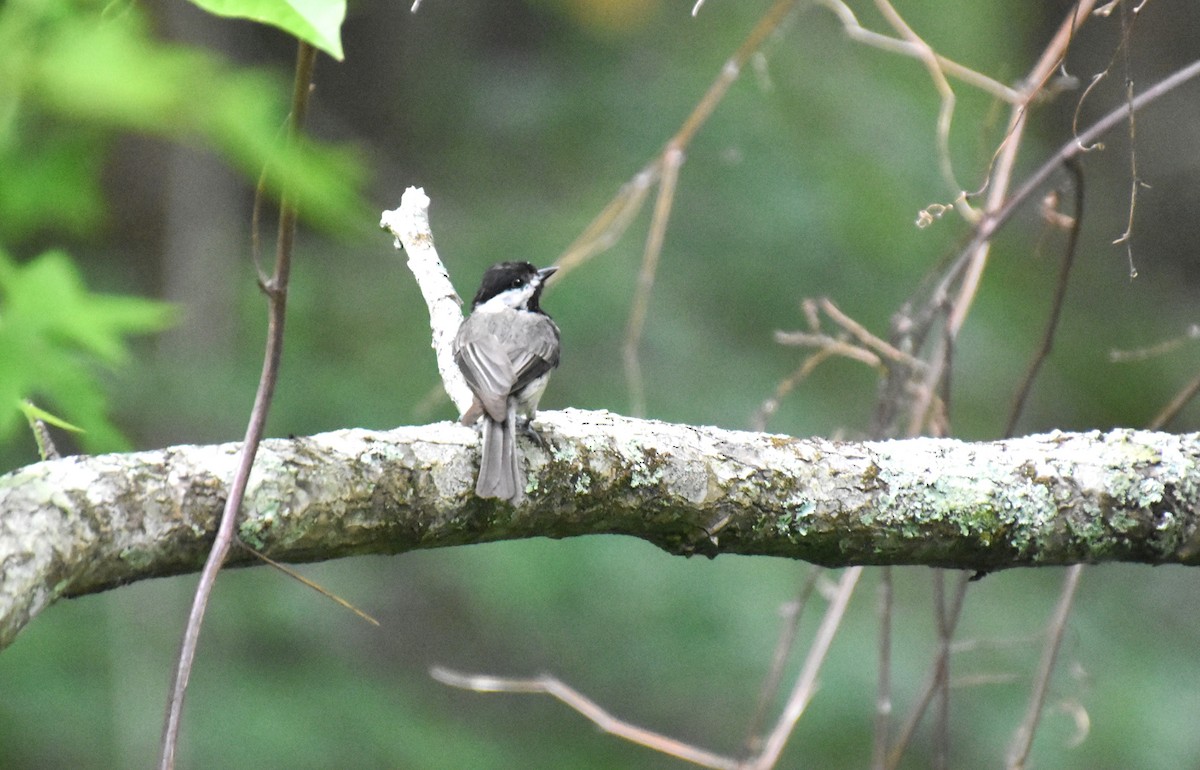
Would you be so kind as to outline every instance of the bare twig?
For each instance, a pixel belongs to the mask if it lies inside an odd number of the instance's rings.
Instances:
[[[700,766],[720,770],[737,770],[742,766],[738,760],[703,750],[656,732],[648,730],[615,717],[592,700],[555,677],[546,675],[526,679],[464,674],[441,667],[433,667],[429,673],[436,680],[446,685],[477,692],[546,694],[552,696],[588,719],[605,732],[628,741]]]
[[[1078,136],[1078,123],[1083,106],[1094,89],[1109,76],[1119,57],[1124,77],[1124,95],[1127,105],[1132,103],[1134,92],[1130,61],[1131,40],[1134,22],[1143,4],[1130,11],[1126,2],[1111,2],[1095,11],[1095,15],[1107,17],[1119,5],[1121,16],[1121,37],[1107,66],[1101,71],[1095,74],[1077,102],[1072,122],[1072,130]],[[1131,241],[1138,193],[1139,188],[1145,186],[1138,174],[1136,156],[1136,121],[1135,110],[1129,109],[1127,122],[1129,137],[1130,169],[1130,196],[1126,230],[1113,243],[1117,245],[1125,244],[1131,278],[1135,278],[1137,273],[1133,260]],[[1080,150],[1085,152],[1094,149],[1103,149],[1104,145],[1098,141],[1087,141],[1077,138]]]
[[[857,361],[883,373],[888,365],[903,365],[919,371],[925,367],[924,362],[900,350],[872,333],[864,326],[840,310],[830,299],[824,297],[817,299],[805,299],[802,305],[809,331],[776,331],[775,340],[778,344],[815,348],[816,352],[806,357],[800,366],[777,384],[773,394],[762,403],[750,422],[754,430],[764,430],[767,422],[777,411],[783,399],[818,366],[831,357],[838,356]],[[843,330],[835,337],[820,330],[822,312]],[[849,337],[857,338],[858,344],[849,343]]]
[[[383,212],[380,225],[393,234],[396,249],[402,249],[408,256],[407,265],[418,285],[429,311],[432,343],[443,387],[461,414],[467,411],[474,398],[453,357],[452,344],[462,320],[462,300],[451,283],[446,269],[435,248],[428,216],[430,201],[422,188],[409,187],[404,191],[399,208]]]
[[[1149,424],[1148,429],[1153,430],[1160,430],[1178,414],[1200,391],[1200,375],[1197,375],[1159,412]]]
[[[774,767],[809,702],[815,693],[816,679],[844,615],[847,606],[862,572],[863,567],[853,567],[844,571],[836,593],[823,618],[807,656],[804,665],[778,721],[765,740],[762,753],[747,765],[748,770],[764,770]]]
[[[1009,202],[1008,193],[1028,114],[1028,106],[1065,58],[1070,43],[1077,29],[1086,19],[1094,4],[1094,0],[1079,0],[1062,23],[1025,80],[1027,87],[1024,100],[1013,107],[1001,151],[997,155],[989,181],[987,198],[983,207],[985,216],[976,228],[981,232],[991,215]],[[975,238],[967,249],[968,267],[950,312],[948,327],[951,337],[956,336],[970,309],[985,267],[990,249],[990,232],[986,238]]]
[[[783,749],[816,689],[816,678],[828,652],[863,568],[854,566],[844,572],[831,602],[827,608],[803,667],[779,719],[765,741],[761,753],[744,762],[707,751],[616,718],[596,703],[553,676],[545,675],[528,679],[501,678],[488,675],[466,675],[440,667],[431,668],[431,676],[444,684],[479,692],[536,693],[551,695],[586,717],[606,732],[629,741],[701,766],[721,770],[766,770],[775,766]]]
[[[1034,736],[1044,705],[1050,678],[1053,671],[1082,570],[1084,565],[1074,565],[1067,570],[1057,606],[1049,625],[1049,630],[1025,717],[1015,734],[1009,751],[1006,765],[1011,770],[1019,770],[1025,767]]]
[[[1131,350],[1110,350],[1109,358],[1110,362],[1119,363],[1138,361],[1142,361],[1169,353],[1190,341],[1200,339],[1200,324],[1191,324],[1183,334],[1160,342],[1148,347]]]
[[[232,481],[215,539],[198,583],[183,638],[177,665],[174,669],[162,739],[159,770],[170,770],[174,765],[185,694],[208,601],[233,539],[235,524],[263,431],[277,380],[282,351],[287,292],[297,214],[296,206],[285,194],[281,200],[274,275],[264,283],[269,309],[267,338],[262,372],[242,448],[238,468]],[[289,141],[295,141],[305,120],[317,50],[302,40],[298,48],[288,136]]]
[[[829,347],[824,347],[806,357],[799,367],[777,384],[771,396],[764,400],[750,420],[751,429],[757,431],[765,431],[768,423],[778,410],[784,398],[815,370],[822,363],[834,355],[834,350]]]
[[[821,4],[831,10],[839,19],[847,36],[856,41],[885,51],[920,59],[932,53],[938,68],[943,72],[1006,102],[1017,103],[1023,99],[1023,94],[1019,91],[932,51],[929,47],[907,40],[892,38],[862,27],[852,10],[842,0],[817,0]]]
[[[777,694],[787,660],[795,644],[802,616],[813,590],[825,570],[816,566],[808,571],[795,600],[786,605],[784,623],[772,657],[771,665],[761,687],[755,711],[750,721],[744,745],[746,755],[753,755],[761,749],[761,737],[760,732],[767,710]]]
[[[882,358],[894,362],[918,367],[922,365],[921,361],[904,352],[872,333],[864,326],[846,314],[829,299],[823,297],[817,302],[818,306],[832,321],[859,340],[866,347],[874,351]]]
[[[742,44],[726,62],[718,76],[676,133],[667,143],[661,155],[639,177],[648,174],[658,178],[660,185],[644,251],[634,302],[627,325],[623,353],[624,364],[634,414],[640,416],[645,412],[645,395],[638,350],[640,345],[650,295],[662,250],[668,219],[674,203],[674,192],[687,147],[718,105],[750,59],[773,32],[778,29],[790,11],[798,4],[798,0],[778,0],[759,21]],[[617,213],[629,209],[621,204],[610,214],[614,202],[600,215],[615,222],[629,221]],[[569,250],[559,261],[560,270],[574,261]],[[637,187],[631,191],[637,196],[643,195]],[[584,244],[584,250],[591,251],[593,246]],[[615,237],[602,233],[605,240]]]
[[[775,336],[775,341],[782,345],[814,348],[829,355],[834,355],[850,359],[864,364],[873,369],[882,369],[882,362],[878,355],[846,340],[844,334],[836,338],[824,333],[792,332],[776,331]]]
[[[1130,111],[1136,112],[1185,83],[1200,75],[1200,60],[1196,60],[1172,73],[1127,102],[1106,115],[1081,134],[1064,145],[1032,173],[995,213],[984,217],[965,251],[969,251],[992,237],[998,229],[1010,219],[1018,208],[1046,183],[1050,176],[1062,165],[1082,152],[1080,145],[1085,145],[1104,135],[1127,117]]]
[[[936,310],[944,305],[951,307],[947,321],[947,334],[943,335],[941,345],[953,338],[966,315],[986,259],[986,247],[994,235],[1035,192],[1040,189],[1058,168],[1083,151],[1081,147],[1103,135],[1124,120],[1130,110],[1137,111],[1186,82],[1200,75],[1200,59],[1173,73],[1107,115],[1077,137],[1066,143],[1026,179],[1024,183],[996,209],[985,207],[985,213],[966,246],[933,291],[924,315],[934,319]],[[920,399],[933,399],[944,376],[947,354],[943,351],[936,351],[927,358],[931,361],[921,384],[915,389]],[[914,425],[928,413],[928,404],[920,400],[911,411]],[[927,321],[907,323],[907,327],[923,331]],[[949,298],[953,292],[957,298],[951,302]],[[998,189],[993,181],[992,194]]]
[[[1130,108],[1128,122],[1130,173],[1130,193],[1127,226],[1123,234],[1113,241],[1114,245],[1124,244],[1126,248],[1131,280],[1137,276],[1137,271],[1134,263],[1132,249],[1132,238],[1138,191],[1140,187],[1146,186],[1139,176],[1137,164],[1136,128],[1136,112]],[[1134,87],[1129,56],[1133,22],[1141,6],[1129,12],[1127,3],[1121,3],[1121,16],[1122,38],[1119,48],[1121,52],[1123,66],[1126,104],[1132,104]]]
[[[971,222],[976,216],[969,211],[962,185],[958,181],[954,172],[950,148],[950,132],[956,101],[956,97],[941,66],[939,58],[930,46],[914,31],[894,8],[888,0],[876,0],[876,6],[889,24],[918,52],[918,57],[925,66],[938,93],[940,102],[937,124],[937,140],[939,164],[943,179],[961,204],[960,209]]]
[[[379,621],[347,600],[330,591],[314,581],[309,579],[297,571],[282,563],[274,560],[240,540],[236,544],[268,565],[338,604],[372,625],[380,627]]]
[[[680,167],[684,157],[682,149],[670,145],[662,158],[661,178],[633,303],[626,328],[623,356],[633,415],[644,416],[646,408],[644,387],[639,360],[638,351],[665,236],[666,228],[673,202]]]
[[[944,664],[943,657],[949,654],[949,646],[940,649],[918,699],[914,704],[894,744],[888,754],[887,768],[892,769],[897,767],[931,701],[938,687]],[[951,636],[961,616],[966,592],[969,585],[969,575],[961,572],[953,600],[946,611],[944,625]]]
[[[640,209],[651,186],[660,180],[669,155],[674,152],[684,153],[691,141],[720,103],[747,63],[769,37],[779,29],[790,12],[799,4],[799,0],[776,0],[722,67],[719,73],[678,130],[665,145],[663,151],[623,185],[614,198],[563,253],[556,262],[561,276],[611,246],[623,233],[632,219]]]
[[[1003,435],[1007,438],[1012,436],[1034,382],[1041,367],[1051,351],[1064,304],[1071,270],[1073,266],[1083,214],[1084,192],[1084,179],[1076,159],[1072,159],[1065,165],[1072,175],[1075,194],[1075,204],[1073,220],[1062,258],[1055,290],[1041,343],[1032,358],[1014,397]]]
[[[877,686],[873,735],[872,770],[883,770],[886,764],[892,709],[891,689],[892,613],[894,600],[893,585],[893,576],[891,567],[885,566],[880,569],[881,577],[879,599],[879,669],[877,679]]]
[[[935,616],[938,645],[935,660],[935,687],[936,707],[932,740],[934,753],[931,764],[937,770],[945,770],[949,765],[950,676],[949,671],[951,645],[956,624],[950,622],[946,606],[945,585],[946,571],[938,569],[932,571],[933,589],[933,605]]]

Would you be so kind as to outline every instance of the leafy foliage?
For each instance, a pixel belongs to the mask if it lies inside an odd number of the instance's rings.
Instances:
[[[51,402],[71,420],[85,427],[80,441],[91,451],[111,451],[127,445],[106,414],[104,393],[94,370],[98,366],[114,367],[128,360],[126,336],[160,330],[170,323],[174,310],[164,303],[132,297],[89,293],[72,261],[61,251],[50,251],[21,266],[0,251],[0,362],[0,441],[7,439],[22,422],[21,414],[29,409],[22,400],[36,393]]]
[[[341,27],[346,11],[346,0],[191,0],[198,6],[218,16],[244,18],[276,26],[324,51],[339,61],[344,58],[340,36]]]
[[[91,150],[92,161],[66,176],[70,197],[82,201],[86,221],[91,221],[99,205],[94,192],[96,146],[85,141],[122,129],[210,147],[254,181],[267,166],[266,186],[277,195],[285,188],[296,197],[308,222],[327,229],[345,229],[348,221],[371,221],[357,193],[364,177],[358,161],[348,152],[304,142],[288,145],[280,140],[289,87],[283,80],[259,71],[232,69],[207,52],[153,40],[141,16],[131,8],[111,18],[92,11],[92,3],[59,1],[46,3],[16,0],[0,10],[0,158],[17,160],[19,185],[0,192],[0,220],[16,220],[0,228],[0,236],[57,220],[63,199],[55,195],[52,172],[79,158],[82,150]]]
[[[21,399],[37,394],[87,430],[81,440],[90,451],[126,446],[108,417],[96,366],[114,368],[127,360],[125,336],[164,328],[172,314],[164,305],[132,298],[91,294],[64,251],[49,251],[25,265],[18,265],[19,246],[37,239],[90,236],[104,225],[106,206],[100,180],[108,147],[118,134],[134,132],[211,149],[255,183],[262,176],[267,190],[278,198],[286,189],[308,222],[326,231],[347,232],[353,222],[372,222],[358,194],[364,175],[353,153],[305,140],[284,141],[282,130],[290,87],[284,79],[266,71],[234,68],[207,51],[157,41],[137,6],[85,0],[13,0],[0,5],[0,250],[0,323],[0,441],[13,437]],[[197,4],[220,15],[245,17],[275,24],[340,58],[339,28],[346,8],[341,0],[206,2]]]

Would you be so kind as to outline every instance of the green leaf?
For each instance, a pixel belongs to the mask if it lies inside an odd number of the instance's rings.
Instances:
[[[37,406],[32,402],[27,399],[23,399],[18,402],[18,407],[28,420],[32,421],[37,420],[47,423],[68,431],[80,433],[85,432],[84,429],[74,425]]]
[[[341,28],[346,12],[346,0],[191,0],[195,5],[218,16],[249,19],[275,26],[314,46],[340,61],[344,58],[340,37]]]
[[[170,324],[176,314],[174,308],[163,303],[132,297],[88,292],[74,264],[63,252],[49,251],[24,264],[17,264],[0,250],[0,440],[7,439],[20,424],[21,401],[35,394],[54,405],[55,410],[86,431],[80,440],[89,451],[110,451],[125,448],[126,443],[107,415],[107,403],[99,377],[104,368],[111,369],[128,359],[127,336],[161,330]]]
[[[66,216],[75,228],[93,223],[99,211],[89,193],[95,190],[98,164],[71,166],[71,160],[113,130],[136,130],[171,140],[212,147],[254,184],[267,167],[269,191],[277,198],[286,189],[299,201],[304,220],[328,232],[346,233],[373,220],[361,195],[365,166],[352,153],[305,141],[289,146],[283,138],[290,84],[283,78],[260,70],[234,69],[205,51],[157,42],[136,7],[104,20],[73,7],[35,1],[6,5],[0,0],[0,175],[0,214],[16,216],[0,225],[0,233],[21,236]],[[54,158],[48,154],[47,136],[74,137],[73,131],[83,131],[75,147],[64,144]],[[330,0],[305,0],[320,8],[330,9]],[[8,157],[28,158],[9,170]],[[78,211],[62,212],[73,200],[79,203]],[[230,0],[220,0],[228,8],[242,7]],[[68,173],[49,174],[51,166]]]

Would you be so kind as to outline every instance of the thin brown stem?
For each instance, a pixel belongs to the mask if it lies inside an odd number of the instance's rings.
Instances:
[[[774,417],[782,403],[783,399],[790,393],[822,363],[834,355],[834,350],[828,347],[820,349],[806,357],[798,368],[778,383],[772,395],[764,400],[750,420],[751,431],[762,432],[766,430],[768,422]]]
[[[200,576],[185,630],[177,663],[174,669],[162,739],[159,770],[169,770],[174,767],[185,694],[207,605],[217,577],[232,544],[237,516],[265,425],[276,384],[282,352],[287,292],[297,215],[296,205],[285,195],[281,202],[275,266],[275,271],[264,287],[268,300],[268,327],[263,366],[236,473],[232,482],[213,545]],[[305,120],[317,49],[302,40],[298,48],[288,139],[294,142]]]
[[[1171,402],[1158,413],[1148,426],[1148,430],[1160,430],[1182,410],[1200,391],[1200,375],[1197,375],[1173,398]]]
[[[884,565],[881,569],[881,578],[879,598],[879,664],[874,725],[872,760],[871,764],[872,770],[883,770],[886,764],[892,709],[891,682],[891,665],[892,643],[891,638],[894,597],[892,568]]]
[[[950,306],[947,331],[949,337],[955,337],[971,303],[986,257],[986,246],[995,234],[1035,192],[1042,188],[1054,172],[1084,151],[1086,146],[1105,134],[1126,118],[1130,111],[1137,111],[1183,84],[1200,75],[1200,59],[1173,73],[1102,118],[1085,131],[1070,140],[1026,179],[1024,183],[996,209],[989,208],[966,245],[932,293],[928,309],[932,311],[942,307],[943,303]],[[945,373],[946,355],[932,355],[924,377],[917,390],[919,398],[928,400],[933,398]],[[914,408],[911,425],[921,425],[930,403],[923,402]],[[911,324],[923,329],[926,321]],[[950,300],[951,293],[956,293],[956,299]],[[993,181],[992,193],[997,189]]]
[[[1071,158],[1065,165],[1072,176],[1075,195],[1074,217],[1060,265],[1059,275],[1042,339],[1015,394],[1003,435],[1006,439],[1012,436],[1041,367],[1051,352],[1064,305],[1068,284],[1076,253],[1079,233],[1082,225],[1084,197],[1084,182],[1082,172],[1076,160]]]
[[[946,570],[936,569],[932,571],[933,585],[933,601],[938,639],[938,649],[935,666],[935,686],[936,708],[934,721],[933,740],[934,753],[932,765],[936,770],[945,770],[949,765],[949,755],[950,679],[949,670],[951,645],[954,629],[949,622],[946,605],[945,586]]]
[[[997,154],[989,182],[988,195],[984,206],[985,218],[1006,203],[1011,180],[1027,119],[1029,105],[1065,58],[1069,46],[1078,28],[1086,19],[1094,4],[1094,0],[1079,0],[1068,14],[1024,81],[1029,84],[1024,102],[1013,107],[1002,150]],[[953,305],[949,321],[950,335],[956,336],[970,309],[985,267],[990,249],[990,237],[973,243],[969,249],[969,266],[957,297]]]
[[[379,621],[347,600],[324,587],[283,563],[274,560],[243,542],[239,540],[235,543],[244,550],[285,575],[329,599],[358,616],[359,618],[376,627],[381,625]]]
[[[917,34],[887,0],[876,0],[876,7],[892,27],[917,51],[917,55],[928,71],[939,97],[940,103],[937,124],[937,140],[939,164],[943,179],[955,196],[961,196],[963,190],[954,173],[950,147],[950,131],[956,103],[956,97],[941,66],[939,58],[931,46]]]
[[[1071,139],[1029,176],[996,213],[985,217],[978,227],[966,251],[970,251],[979,244],[990,239],[1037,190],[1041,189],[1053,173],[1061,166],[1084,151],[1081,147],[1093,142],[1127,118],[1131,111],[1136,112],[1190,80],[1200,75],[1200,60],[1196,60],[1171,74],[1103,117],[1076,138]]]
[[[746,755],[752,755],[761,748],[761,730],[767,710],[777,695],[787,661],[794,646],[798,633],[801,618],[818,580],[824,573],[823,568],[817,567],[809,569],[796,598],[786,608],[786,616],[773,655],[771,665],[761,687],[757,705],[749,726],[744,744]]]
[[[928,47],[884,35],[862,27],[852,10],[841,0],[817,0],[837,16],[848,36],[856,41],[885,51],[915,58],[923,58]],[[1017,103],[1024,99],[1021,92],[934,52],[937,67],[945,73],[1006,102]]]
[[[816,679],[845,613],[846,608],[862,573],[863,567],[851,567],[844,572],[836,593],[823,618],[807,656],[803,667],[777,723],[765,740],[762,753],[748,765],[749,770],[766,770],[775,766],[795,727],[815,692]]]
[[[677,131],[665,145],[662,153],[644,167],[628,182],[621,187],[617,194],[554,263],[560,268],[559,277],[614,244],[640,209],[651,186],[663,178],[670,154],[685,152],[692,139],[718,106],[747,63],[769,37],[779,29],[790,12],[799,4],[799,0],[776,0],[722,67],[717,76]],[[682,163],[682,156],[675,162]]]
[[[950,655],[950,648],[947,646],[941,649],[925,682],[920,695],[911,710],[894,744],[889,751],[886,767],[892,770],[897,767],[936,692],[943,667],[942,657]],[[960,618],[969,581],[969,575],[961,572],[953,600],[945,614],[945,629],[952,634]]]
[[[631,407],[633,416],[644,416],[646,410],[645,393],[638,352],[649,307],[649,303],[665,238],[667,224],[674,200],[674,195],[680,167],[683,161],[683,153],[681,149],[670,148],[663,157],[662,175],[647,239],[633,303],[626,328],[623,356],[627,381],[631,396]]]
[[[446,685],[477,692],[521,693],[550,695],[588,719],[605,732],[628,741],[700,766],[717,770],[738,770],[742,765],[735,759],[712,753],[615,717],[594,701],[555,677],[548,675],[524,679],[465,674],[440,667],[434,667],[429,671],[433,678]]]
[[[1020,770],[1025,767],[1034,736],[1045,704],[1046,694],[1077,589],[1083,565],[1078,564],[1068,568],[1053,617],[1049,625],[1049,630],[1025,718],[1016,732],[1008,755],[1007,766],[1010,770]]]

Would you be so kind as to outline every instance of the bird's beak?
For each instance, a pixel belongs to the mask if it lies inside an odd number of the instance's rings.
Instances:
[[[544,284],[559,268],[556,266],[552,266],[543,268],[537,271],[537,274],[540,284]]]

